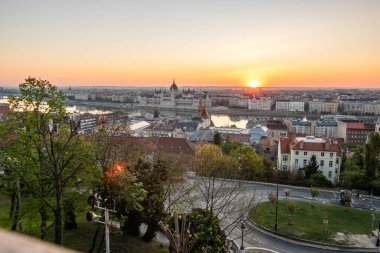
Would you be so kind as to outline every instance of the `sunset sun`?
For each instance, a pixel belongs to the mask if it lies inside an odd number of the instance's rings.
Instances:
[[[255,88],[259,86],[259,84],[258,80],[252,80],[249,82],[249,86],[253,88]]]

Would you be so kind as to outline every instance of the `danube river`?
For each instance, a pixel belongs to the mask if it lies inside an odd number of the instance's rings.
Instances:
[[[246,125],[249,120],[254,120],[257,118],[253,116],[236,116],[221,114],[211,114],[211,118],[214,123],[216,127],[233,126],[233,125],[239,128],[246,128]],[[95,114],[100,114],[109,113],[113,110],[109,109],[102,109],[97,107],[85,106],[67,106],[68,110],[71,112],[77,111],[83,113],[85,112]],[[193,117],[197,116],[197,112],[190,112],[168,111],[160,110],[160,114],[164,116],[179,116],[183,119],[190,119]],[[135,109],[129,113],[145,115],[147,113],[153,114],[154,112],[153,110],[145,109]]]

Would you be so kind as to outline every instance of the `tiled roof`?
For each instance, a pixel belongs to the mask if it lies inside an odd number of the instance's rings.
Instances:
[[[114,138],[120,138],[124,141],[137,144],[143,149],[146,154],[153,153],[153,152],[160,153],[174,154],[178,154],[195,155],[195,145],[187,140],[182,138],[160,137],[140,137],[124,136],[122,137],[118,136]]]
[[[291,149],[298,150],[317,151],[324,151],[335,152],[339,152],[340,149],[338,144],[330,143],[321,143],[296,141],[291,144]]]
[[[297,150],[317,151],[336,152],[340,154],[340,150],[339,145],[345,142],[343,138],[334,138],[326,140],[328,144],[320,142],[313,142],[297,141],[294,137],[288,138],[281,138],[280,141],[280,145],[281,153],[290,153],[290,149]]]
[[[224,139],[225,139],[229,138],[231,142],[248,143],[250,142],[250,139],[251,135],[249,134],[237,134],[223,133],[222,135]]]
[[[347,123],[347,129],[364,129],[364,124],[361,122],[351,122]]]
[[[281,153],[290,153],[290,144],[292,141],[292,139],[290,138],[284,137],[286,138],[281,138],[280,141],[280,145]]]

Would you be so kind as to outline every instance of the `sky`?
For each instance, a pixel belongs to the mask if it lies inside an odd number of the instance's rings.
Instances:
[[[10,86],[19,84],[28,76],[39,77],[58,85],[103,85],[130,85],[153,86],[170,85],[174,77],[178,86],[245,86],[256,79],[261,87],[345,87],[349,88],[364,87],[380,88],[380,0],[374,0],[174,0],[64,0],[0,0],[0,86]]]

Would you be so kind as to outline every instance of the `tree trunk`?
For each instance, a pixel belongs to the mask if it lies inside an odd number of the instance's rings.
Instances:
[[[135,211],[134,210],[129,212],[127,221],[122,228],[123,234],[128,235],[130,235],[136,237],[140,236],[140,228],[142,220],[142,216],[141,212]]]
[[[12,218],[14,214],[15,205],[16,201],[16,194],[15,192],[11,194],[11,205],[10,209],[9,218]]]
[[[62,213],[63,209],[63,196],[62,192],[63,192],[62,188],[62,184],[60,176],[57,176],[55,180],[56,202],[56,207],[54,211],[55,219],[55,244],[60,245],[62,245],[63,241],[63,217]]]
[[[15,231],[17,230],[17,227],[19,216],[20,203],[19,198],[17,194],[15,194],[15,210],[13,218],[12,230]]]
[[[148,220],[147,229],[145,233],[141,239],[147,242],[151,242],[154,238],[156,235],[157,230],[158,232],[158,221],[156,219],[152,218]]]
[[[73,229],[77,228],[77,227],[74,205],[72,200],[68,200],[70,201],[64,201],[64,229]]]
[[[41,240],[46,240],[47,226],[47,221],[48,217],[46,207],[44,203],[41,203],[41,205],[39,209],[39,211],[41,218],[41,222],[40,227],[41,237],[40,235]]]

